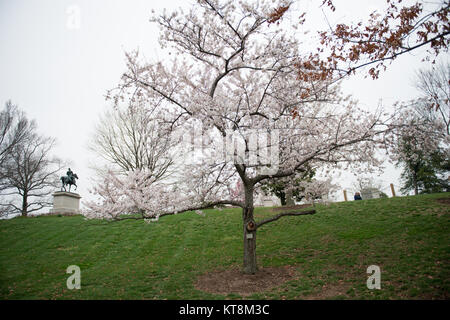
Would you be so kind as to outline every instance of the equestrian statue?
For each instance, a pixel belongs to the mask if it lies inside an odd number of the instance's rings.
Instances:
[[[76,180],[78,178],[77,174],[73,173],[71,169],[69,168],[66,174],[67,174],[67,176],[63,176],[60,178],[62,182],[61,192],[62,190],[67,191],[66,188],[67,185],[69,185],[69,192],[72,185],[76,186],[75,187],[75,191],[77,189]]]

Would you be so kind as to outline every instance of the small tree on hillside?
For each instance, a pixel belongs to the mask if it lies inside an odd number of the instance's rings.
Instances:
[[[23,217],[31,213],[52,205],[50,195],[57,187],[59,183],[59,177],[57,174],[61,169],[63,164],[58,158],[51,158],[50,153],[55,143],[55,139],[43,137],[36,133],[34,125],[30,125],[22,142],[15,145],[9,152],[2,169],[3,175],[3,183],[4,189],[1,194],[11,200],[1,205],[3,213],[10,214],[20,213]]]
[[[19,145],[23,145],[29,137],[30,132],[35,129],[35,123],[27,119],[24,113],[19,110],[17,106],[8,101],[5,105],[5,107],[0,113],[0,191],[1,191],[8,187],[6,181],[6,165],[9,160],[14,148]]]
[[[448,136],[445,131],[443,122],[428,118],[424,119],[412,110],[407,115],[406,113],[404,122],[411,125],[403,127],[399,130],[396,146],[393,150],[392,157],[396,164],[403,167],[402,177],[403,183],[403,192],[413,190],[416,195],[422,192],[439,192],[448,188],[448,184],[446,180],[446,175],[443,180],[440,176],[448,170]]]
[[[449,185],[446,178],[440,178],[440,175],[447,171],[442,165],[445,160],[444,153],[438,148],[433,151],[428,151],[423,149],[420,144],[420,137],[403,135],[399,141],[402,152],[402,157],[398,160],[397,165],[404,167],[401,176],[403,184],[402,192],[406,192],[413,190],[415,195],[422,193],[433,193],[447,191],[449,190]]]
[[[303,188],[302,194],[307,200],[312,202],[313,206],[315,205],[315,200],[328,200],[329,194],[334,192],[338,189],[338,185],[332,183],[330,178],[325,180],[316,179],[312,179],[309,181],[303,181],[301,184]]]

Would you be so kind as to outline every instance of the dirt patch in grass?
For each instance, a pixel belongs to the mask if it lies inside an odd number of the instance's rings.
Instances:
[[[439,199],[435,199],[435,201],[442,205],[439,207],[428,208],[419,210],[412,211],[412,213],[416,214],[427,215],[431,215],[439,217],[450,214],[450,198],[437,198]]]
[[[341,281],[338,283],[331,284],[327,285],[324,285],[321,290],[317,293],[305,296],[303,299],[308,300],[323,300],[333,298],[340,296],[348,297],[347,294],[346,294],[350,287],[350,284]]]
[[[305,208],[312,207],[312,205],[310,204],[301,204],[303,205],[286,206],[279,207],[273,208],[272,209],[273,212],[282,211],[287,211],[300,209]]]
[[[284,266],[282,267],[273,267],[261,268],[253,275],[245,274],[240,270],[235,268],[233,269],[221,271],[216,271],[204,274],[198,277],[195,287],[196,289],[210,293],[226,295],[231,294],[238,294],[244,297],[249,296],[252,294],[266,291],[279,286],[295,277],[296,273],[295,268],[291,266]]]
[[[436,199],[436,201],[442,204],[450,205],[450,198],[438,198],[440,199]]]

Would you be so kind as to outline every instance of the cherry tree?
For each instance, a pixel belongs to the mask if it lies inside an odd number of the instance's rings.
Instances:
[[[165,100],[168,104],[161,118],[175,130],[191,128],[183,138],[200,148],[195,163],[187,161],[178,183],[156,184],[146,180],[144,172],[136,171],[124,181],[115,181],[111,175],[99,188],[98,192],[103,194],[102,200],[91,207],[88,216],[118,219],[157,219],[163,216],[227,204],[242,207],[243,255],[243,272],[251,274],[257,272],[256,247],[256,231],[264,225],[286,216],[312,214],[315,210],[282,213],[256,222],[254,215],[254,194],[265,180],[292,177],[306,170],[327,166],[358,165],[378,166],[381,162],[375,156],[375,150],[389,142],[386,138],[392,128],[388,123],[392,117],[380,110],[372,114],[360,109],[352,99],[343,95],[338,85],[332,85],[324,79],[303,79],[298,76],[297,62],[308,54],[301,51],[301,43],[283,25],[288,22],[281,18],[274,24],[274,16],[283,14],[278,8],[289,8],[288,2],[199,0],[187,13],[180,10],[153,16],[151,21],[160,27],[160,46],[171,52],[171,58],[163,61],[146,61],[136,52],[127,53],[127,68],[118,87],[109,92],[108,97],[118,104],[125,100],[137,97],[151,101]],[[144,208],[139,215],[121,216],[133,209],[122,205],[127,201],[122,199],[134,199],[128,203],[135,203]]]
[[[330,178],[325,180],[317,179],[313,179],[310,181],[306,181],[301,184],[303,188],[302,195],[308,200],[312,201],[314,206],[314,200],[319,199],[326,200],[330,193],[335,192],[338,187],[338,185],[332,183],[332,179]]]

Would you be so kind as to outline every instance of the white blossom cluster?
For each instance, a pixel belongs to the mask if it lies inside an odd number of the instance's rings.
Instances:
[[[321,199],[327,201],[329,194],[336,191],[338,187],[338,185],[332,183],[332,179],[329,178],[325,180],[313,179],[310,181],[301,182],[301,186],[305,189],[300,193],[309,201],[313,201],[316,199]]]

